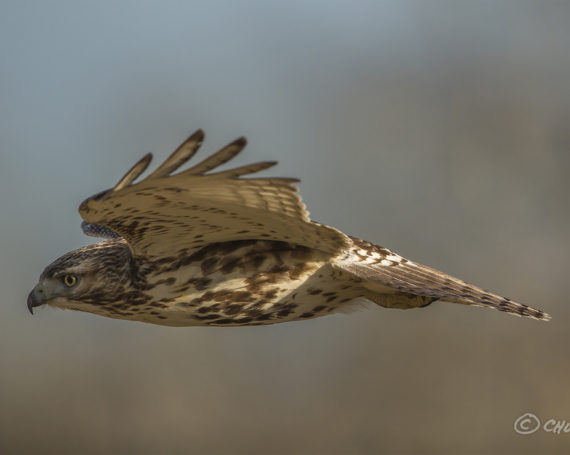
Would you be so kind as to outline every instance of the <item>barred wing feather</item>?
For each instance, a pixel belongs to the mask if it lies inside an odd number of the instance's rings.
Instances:
[[[123,177],[115,187],[87,199],[80,205],[79,212],[86,223],[105,226],[126,239],[134,254],[154,259],[186,254],[212,243],[249,239],[259,239],[285,241],[336,254],[351,244],[348,237],[336,229],[312,222],[294,184],[299,180],[286,178],[243,178],[243,176],[266,169],[277,163],[273,162],[255,163],[224,171],[207,173],[236,156],[246,145],[246,138],[240,138],[189,169],[172,174],[194,155],[203,140],[203,134],[199,129],[150,175],[138,183],[132,183],[150,164],[151,155],[146,155]]]

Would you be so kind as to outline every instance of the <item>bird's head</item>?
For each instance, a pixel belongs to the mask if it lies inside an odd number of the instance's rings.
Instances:
[[[40,277],[39,282],[30,293],[27,300],[28,309],[33,313],[33,308],[46,304],[60,308],[94,312],[97,306],[104,305],[111,295],[116,295],[119,290],[130,284],[130,273],[131,253],[124,239],[111,239],[72,251],[62,256],[47,266]]]

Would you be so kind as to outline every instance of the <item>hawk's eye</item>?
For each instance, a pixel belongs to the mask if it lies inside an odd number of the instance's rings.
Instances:
[[[63,276],[63,283],[68,287],[73,287],[77,282],[77,276],[72,274],[67,274]]]

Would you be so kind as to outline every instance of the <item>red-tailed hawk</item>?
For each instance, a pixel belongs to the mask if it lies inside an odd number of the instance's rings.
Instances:
[[[174,173],[196,153],[204,138],[200,129],[190,137],[157,169],[138,183],[133,183],[151,162],[151,154],[145,155],[113,188],[86,199],[79,207],[85,234],[108,238],[104,241],[67,253],[45,268],[38,284],[29,295],[27,303],[29,310],[44,304],[116,318],[173,326],[211,325],[220,326],[265,324],[313,318],[340,311],[362,298],[384,307],[406,309],[426,306],[437,300],[490,308],[543,321],[551,318],[546,313],[501,297],[431,268],[406,259],[387,249],[347,235],[334,228],[312,221],[293,184],[299,180],[286,178],[251,178],[246,176],[273,166],[276,162],[261,162],[223,171],[214,170],[238,154],[246,144],[245,138],[240,138],[188,169]]]

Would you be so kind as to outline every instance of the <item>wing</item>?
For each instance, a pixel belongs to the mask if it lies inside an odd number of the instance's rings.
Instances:
[[[363,281],[363,286],[375,292],[383,293],[395,291],[413,296],[420,296],[431,301],[440,300],[468,305],[488,307],[521,316],[542,320],[549,320],[551,316],[542,311],[497,295],[470,284],[432,268],[406,259],[386,249],[351,236],[355,246],[350,253],[341,259],[334,262],[333,266],[351,274]]]
[[[260,162],[224,171],[207,173],[236,156],[246,146],[246,139],[241,137],[194,166],[176,174],[172,174],[196,153],[203,140],[204,133],[199,129],[153,172],[137,184],[132,183],[146,169],[152,158],[150,153],[137,162],[114,187],[85,200],[78,209],[85,223],[102,226],[126,239],[134,254],[150,259],[164,258],[182,253],[186,255],[208,244],[238,240],[259,239],[285,241],[318,249],[333,254],[347,247],[350,243],[348,237],[336,229],[312,222],[294,184],[298,179],[280,178],[243,178],[244,175],[255,173],[273,166],[277,162]],[[98,228],[90,231],[109,233]]]

